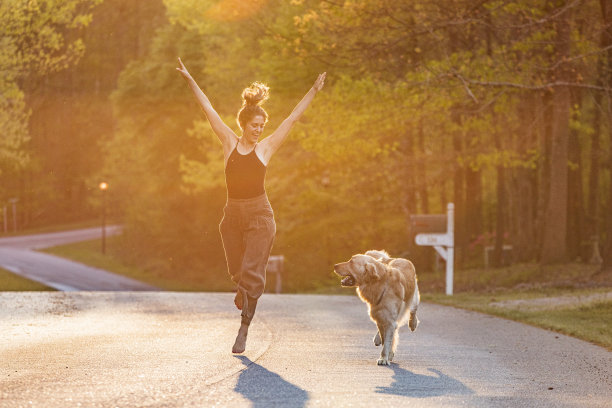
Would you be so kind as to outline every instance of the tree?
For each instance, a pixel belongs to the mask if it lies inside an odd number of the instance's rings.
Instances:
[[[608,195],[608,200],[605,221],[605,231],[606,237],[604,244],[602,271],[608,271],[612,270],[612,215],[612,177],[612,102],[611,91],[608,89],[607,96],[609,149],[607,162],[609,171],[607,191]],[[612,6],[606,1],[600,0],[601,11],[603,17],[604,29],[602,33],[603,42],[607,47],[605,63],[607,75],[604,79],[608,88],[612,86],[612,50],[610,46],[612,43]]]
[[[89,219],[97,216],[98,211],[96,199],[100,180],[96,178],[102,164],[101,142],[110,137],[115,125],[109,95],[116,88],[118,75],[128,62],[145,54],[151,36],[158,25],[163,23],[165,9],[161,0],[144,2],[126,2],[114,0],[106,0],[91,10],[91,23],[79,35],[84,48],[83,54],[79,60],[66,69],[45,75],[27,87],[28,104],[31,108],[29,151],[36,169],[34,178],[30,173],[22,175],[21,180],[27,194],[22,200],[28,203],[26,215],[31,223],[55,223]]]
[[[541,261],[545,263],[560,262],[566,260],[568,168],[567,166],[568,158],[569,124],[571,104],[571,97],[569,87],[565,86],[560,86],[555,89],[552,104],[552,145],[550,162],[551,168],[547,209],[545,214]],[[556,69],[551,70],[552,81],[570,82],[568,65],[563,62],[569,59],[571,46],[572,12],[571,8],[567,8],[554,23],[554,58]],[[555,2],[555,6],[567,6],[568,1]]]
[[[447,201],[458,200],[457,224],[465,237],[463,257],[468,265],[482,260],[481,246],[492,245],[492,232],[497,233],[498,256],[505,243],[514,244],[519,260],[530,261],[544,253],[565,256],[564,237],[553,231],[549,211],[561,212],[560,223],[567,223],[567,183],[556,168],[568,170],[563,138],[571,130],[582,151],[588,144],[582,122],[590,118],[592,105],[583,100],[585,92],[574,92],[575,109],[565,96],[578,89],[603,90],[595,83],[594,62],[602,52],[597,25],[586,24],[596,13],[592,4],[583,2],[467,1],[437,1],[397,2],[389,0],[338,2],[314,0],[271,0],[252,7],[233,2],[167,0],[169,24],[155,34],[151,49],[123,72],[113,101],[118,127],[106,145],[108,172],[123,197],[129,234],[142,244],[138,253],[164,264],[177,252],[185,269],[201,265],[223,269],[222,260],[215,256],[219,243],[215,228],[223,202],[223,164],[216,139],[178,78],[172,79],[175,56],[181,56],[226,122],[233,126],[241,89],[255,79],[271,84],[272,96],[267,107],[272,119],[267,127],[274,128],[288,113],[320,71],[328,70],[328,83],[277,155],[267,172],[267,190],[274,207],[279,228],[274,250],[285,255],[296,288],[330,279],[330,263],[368,247],[385,247],[393,253],[404,254],[410,249],[406,221],[413,212],[443,213]],[[197,252],[189,242],[205,243],[208,252]],[[322,257],[304,257],[304,248],[321,253]],[[233,13],[219,12],[228,4],[237,6]],[[169,267],[179,270],[176,258]],[[575,160],[582,177],[585,169]]]
[[[0,141],[0,175],[3,187],[0,191],[0,199],[10,196],[23,196],[23,185],[17,178],[25,168],[31,158],[29,124],[31,113],[27,104],[30,91],[47,75],[65,69],[79,60],[84,51],[83,42],[78,36],[79,31],[88,25],[91,19],[90,9],[101,0],[35,1],[8,0],[0,2],[0,126],[3,130]]]

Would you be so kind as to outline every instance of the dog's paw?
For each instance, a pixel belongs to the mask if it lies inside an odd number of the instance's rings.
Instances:
[[[391,351],[389,354],[389,362],[393,361],[394,356],[394,352]]]
[[[379,332],[377,332],[373,340],[375,346],[380,346],[382,343],[381,337]]]
[[[389,365],[389,361],[388,360],[383,358],[379,358],[377,361],[377,364],[380,365]]]

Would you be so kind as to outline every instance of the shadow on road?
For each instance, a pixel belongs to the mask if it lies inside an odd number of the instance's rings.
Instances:
[[[276,406],[291,407],[304,407],[309,399],[308,393],[304,390],[286,381],[279,375],[255,363],[245,356],[236,356],[247,368],[240,375],[234,390],[253,402],[252,408]]]
[[[394,381],[389,387],[377,387],[376,392],[380,393],[419,398],[434,397],[448,395],[470,395],[475,392],[459,381],[442,373],[438,369],[429,368],[428,370],[436,375],[423,375],[414,373],[401,367],[397,363],[393,363],[388,367],[394,371],[393,379]]]

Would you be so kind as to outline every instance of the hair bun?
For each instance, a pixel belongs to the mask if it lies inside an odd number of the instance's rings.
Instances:
[[[243,105],[260,105],[268,99],[269,95],[269,87],[262,83],[258,82],[254,82],[248,87],[243,90],[242,95],[243,101]]]

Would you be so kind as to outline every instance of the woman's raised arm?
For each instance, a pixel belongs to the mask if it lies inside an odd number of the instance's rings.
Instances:
[[[214,132],[221,142],[224,148],[224,151],[231,150],[235,144],[237,137],[230,127],[225,124],[213,107],[210,101],[197,84],[182,62],[180,58],[178,58],[179,65],[176,69],[186,80],[204,112]]]
[[[294,124],[298,121],[314,98],[317,92],[321,90],[324,84],[326,74],[325,72],[320,74],[310,90],[306,94],[296,106],[290,114],[272,134],[260,142],[260,144],[263,155],[264,162],[267,164],[272,156],[282,144],[288,135]]]

